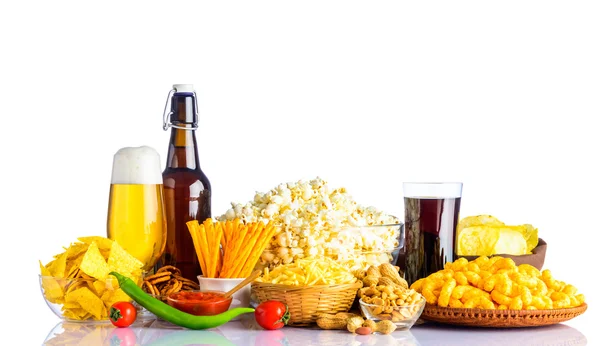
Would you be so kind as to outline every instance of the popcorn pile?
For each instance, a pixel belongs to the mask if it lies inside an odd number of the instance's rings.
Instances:
[[[323,179],[317,178],[309,181],[301,180],[297,182],[282,184],[265,193],[256,192],[253,201],[244,204],[232,203],[232,208],[218,219],[222,221],[238,218],[245,222],[272,221],[282,227],[274,237],[261,257],[261,264],[271,267],[281,263],[286,264],[299,258],[323,256],[342,261],[349,261],[351,269],[362,267],[366,264],[377,264],[389,261],[389,252],[398,246],[400,228],[382,225],[398,224],[399,220],[372,207],[364,207],[357,204],[347,192],[345,188],[331,189]]]

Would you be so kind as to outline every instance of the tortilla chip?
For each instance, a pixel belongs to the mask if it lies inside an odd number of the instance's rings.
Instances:
[[[61,278],[65,276],[65,272],[67,261],[67,252],[64,252],[58,257],[48,265],[48,268],[54,277],[59,277]]]
[[[86,244],[90,245],[94,242],[95,242],[100,250],[110,250],[113,242],[112,240],[104,237],[96,236],[91,236],[87,237],[82,237],[78,238],[78,240]]]
[[[43,292],[47,300],[53,303],[58,303],[62,300],[63,294],[63,290],[59,282],[54,278],[50,276],[52,276],[49,270],[40,262],[39,262],[42,278],[41,277],[42,282],[42,286]]]
[[[104,258],[101,254],[95,242],[92,242],[89,247],[87,251],[83,257],[80,267],[81,271],[90,276],[100,280],[105,280],[107,277],[109,272],[109,268]]]
[[[101,297],[105,290],[105,283],[101,281],[94,281],[92,285],[95,292],[98,297]]]
[[[112,244],[110,255],[108,259],[108,264],[109,272],[114,271],[126,276],[131,276],[131,273],[143,267],[143,263],[123,249],[115,240]]]
[[[94,318],[99,319],[103,316],[105,308],[102,300],[86,287],[83,287],[68,293],[66,296],[66,301],[71,303],[74,302],[78,303],[82,309],[94,316]]]
[[[101,299],[104,303],[107,308],[110,308],[114,303],[122,301],[130,302],[132,300],[125,292],[120,289],[118,289],[114,291],[113,290],[112,294],[106,296],[106,300],[104,296]]]
[[[87,250],[89,246],[89,244],[83,243],[75,243],[70,245],[70,247],[66,250],[68,258],[74,258],[80,255],[83,255]]]

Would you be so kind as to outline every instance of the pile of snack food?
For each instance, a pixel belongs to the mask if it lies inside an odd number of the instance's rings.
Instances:
[[[580,306],[585,300],[584,295],[579,293],[574,286],[558,280],[552,277],[550,270],[546,269],[541,272],[536,268],[528,264],[515,265],[513,259],[496,256],[491,258],[483,256],[471,261],[461,258],[451,263],[447,263],[444,270],[439,271],[415,282],[410,287],[416,291],[422,293],[428,304],[434,304],[440,307],[492,309],[530,310],[567,308]]]
[[[131,301],[130,297],[120,289],[115,279],[109,276],[109,272],[117,271],[139,283],[141,281],[143,264],[124,250],[118,243],[103,237],[81,237],[78,242],[73,243],[63,252],[54,256],[54,260],[44,265],[40,262],[41,275],[40,279],[44,296],[49,303],[60,305],[61,312],[66,317],[73,320],[85,320],[89,319],[100,320],[108,319],[110,307],[115,303],[121,301]]]
[[[244,205],[233,203],[231,209],[217,219],[208,219],[203,222],[191,221],[187,224],[204,277],[215,279],[247,278],[246,283],[258,276],[257,264],[263,264],[260,275],[252,285],[253,296],[261,298],[257,307],[229,308],[232,298],[220,292],[192,292],[200,289],[197,282],[183,277],[176,266],[164,266],[153,273],[142,273],[143,263],[127,252],[115,241],[102,237],[85,237],[72,244],[45,266],[40,263],[42,291],[48,303],[59,306],[63,316],[72,320],[111,319],[116,326],[128,309],[118,305],[133,300],[162,319],[190,329],[204,329],[219,326],[242,314],[254,312],[257,322],[266,329],[277,329],[297,318],[292,312],[310,311],[306,320],[323,329],[339,329],[362,335],[375,333],[388,334],[399,328],[411,328],[426,307],[502,310],[532,310],[573,308],[585,304],[585,298],[574,286],[555,279],[549,270],[540,270],[529,264],[516,264],[513,259],[497,254],[519,256],[531,254],[538,244],[538,230],[529,224],[510,226],[487,214],[462,219],[457,227],[456,239],[458,256],[480,256],[472,260],[461,258],[445,264],[444,268],[409,285],[398,267],[391,263],[388,250],[398,246],[398,219],[370,207],[362,207],[352,200],[344,188],[331,189],[324,180],[318,179],[281,184],[267,193],[257,193],[254,200]],[[202,309],[182,309],[170,303],[167,297],[177,294],[203,305]],[[353,227],[384,225],[372,232],[345,232]],[[283,292],[278,301],[267,299],[258,291]],[[320,289],[315,297],[300,294],[286,302],[293,293]],[[380,251],[386,256],[368,257],[363,253]],[[224,307],[220,312],[211,312],[211,305]],[[325,288],[336,289],[333,300]],[[128,318],[128,324],[135,319],[135,309]],[[346,299],[339,291],[351,297]]]
[[[163,266],[157,270],[154,274],[145,277],[143,281],[143,287],[144,291],[154,296],[163,301],[166,301],[167,296],[173,293],[200,290],[198,283],[181,276],[181,271],[177,268],[173,266]]]
[[[302,180],[285,184],[280,184],[266,193],[257,192],[252,200],[245,204],[233,203],[231,208],[218,219],[223,220],[240,219],[243,223],[256,221],[271,222],[280,226],[261,257],[261,263],[272,268],[280,264],[286,264],[305,257],[329,257],[335,260],[352,259],[356,269],[367,264],[377,264],[389,261],[389,252],[399,245],[399,228],[391,226],[371,229],[367,232],[360,232],[358,228],[366,226],[399,224],[398,218],[387,214],[372,207],[363,207],[353,200],[345,188],[332,188],[322,179],[316,178],[309,181]]]

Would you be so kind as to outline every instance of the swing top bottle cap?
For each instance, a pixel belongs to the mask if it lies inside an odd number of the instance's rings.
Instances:
[[[174,84],[173,87],[174,88],[176,92],[190,92],[188,93],[194,92],[194,89],[193,84]]]

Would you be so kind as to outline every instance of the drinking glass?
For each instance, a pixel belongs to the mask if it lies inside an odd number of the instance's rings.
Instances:
[[[114,155],[107,223],[107,233],[109,238],[115,241],[144,264],[144,270],[149,271],[154,265],[163,252],[166,244],[166,221],[164,205],[162,173],[161,171],[159,154],[152,148],[144,146],[132,148],[122,148]]]
[[[459,219],[459,214],[462,192],[462,183],[456,182],[425,183],[415,182],[403,183],[405,210],[405,277],[410,285],[414,282],[444,268],[445,263],[454,260],[454,248],[456,227]]]

